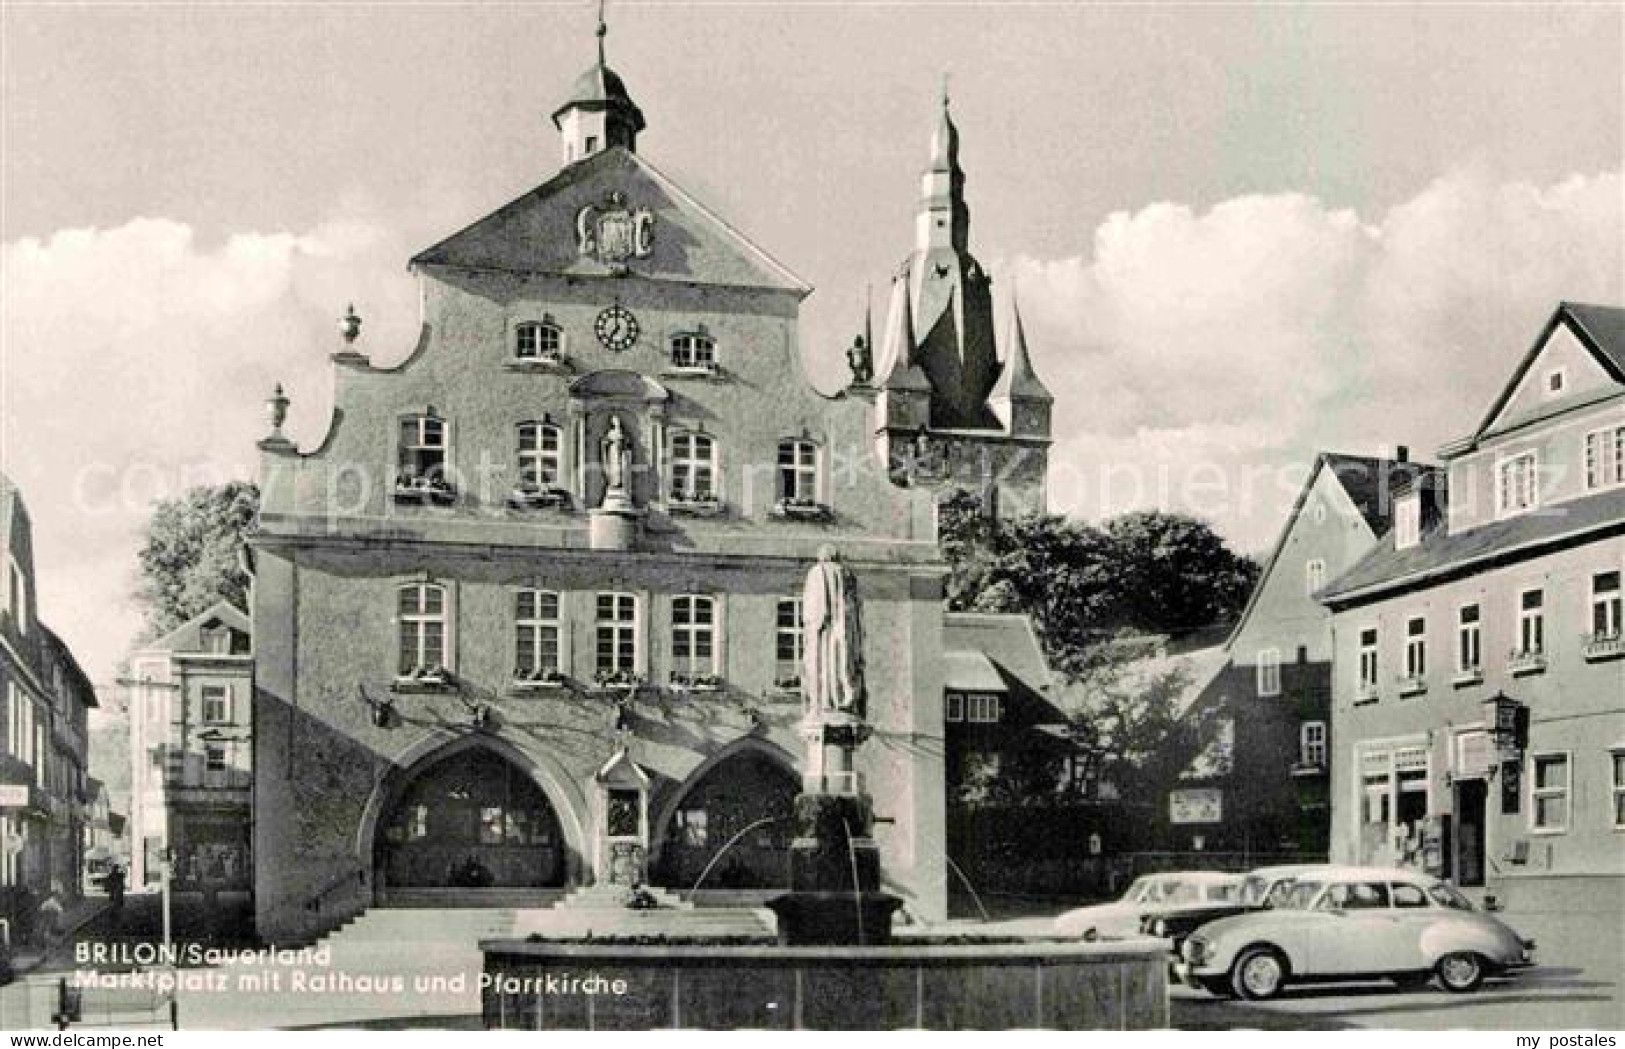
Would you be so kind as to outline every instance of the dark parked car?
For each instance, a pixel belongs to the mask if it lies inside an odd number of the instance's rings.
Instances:
[[[1299,876],[1325,869],[1326,864],[1302,864],[1260,868],[1249,873],[1244,880],[1239,896],[1233,904],[1221,906],[1174,908],[1145,916],[1141,923],[1141,932],[1146,935],[1171,940],[1170,951],[1177,959],[1186,937],[1204,924],[1234,915],[1267,908],[1280,898]]]

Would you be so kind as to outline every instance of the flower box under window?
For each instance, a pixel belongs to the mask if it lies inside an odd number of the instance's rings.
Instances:
[[[774,683],[774,689],[779,692],[786,693],[800,693],[801,679],[799,674],[781,674],[776,677]]]
[[[594,676],[594,686],[601,690],[613,690],[617,689],[631,691],[640,687],[642,680],[640,676],[633,671],[625,670],[598,670]]]
[[[562,687],[565,682],[562,672],[554,667],[541,667],[527,671],[523,670],[516,671],[513,684],[514,689],[518,691],[534,691]]]
[[[1547,664],[1545,653],[1541,650],[1519,651],[1515,650],[1509,654],[1507,668],[1512,675],[1519,676],[1541,673],[1545,671]]]
[[[774,504],[773,515],[787,519],[825,521],[831,519],[832,512],[829,506],[811,499],[791,498],[781,498]]]
[[[1398,694],[1402,697],[1407,697],[1422,694],[1427,691],[1427,682],[1425,677],[1417,675],[1415,676],[1404,676],[1398,679],[1397,686]]]
[[[1480,684],[1485,680],[1482,668],[1475,666],[1458,670],[1452,679],[1452,685],[1456,687],[1467,687]]]
[[[1585,634],[1582,638],[1582,648],[1583,658],[1589,662],[1595,662],[1625,657],[1625,636],[1618,632],[1609,634],[1601,633]]]
[[[545,485],[543,486],[515,488],[509,495],[507,502],[512,509],[569,509],[572,503],[570,491],[557,486]]]
[[[1325,775],[1327,770],[1324,762],[1314,762],[1301,760],[1294,763],[1289,773],[1295,777],[1308,777]]]
[[[722,501],[713,493],[681,493],[673,492],[669,498],[669,505],[672,512],[700,516],[719,516],[723,510]]]
[[[539,350],[534,355],[514,357],[509,363],[509,367],[518,370],[564,371],[570,369],[570,363],[567,357],[560,351]]]
[[[673,690],[691,693],[714,693],[723,690],[723,680],[719,675],[706,673],[694,673],[673,672],[670,676],[669,683]]]
[[[724,374],[719,364],[714,361],[704,361],[687,363],[673,363],[662,371],[663,377],[684,378],[721,379]]]
[[[443,691],[451,687],[453,680],[451,672],[443,667],[419,667],[408,673],[397,676],[394,683],[395,690],[404,692],[409,691],[430,692]]]
[[[409,502],[447,504],[454,502],[456,497],[455,488],[441,475],[415,475],[402,474],[397,477],[394,492],[396,502]]]
[[[1375,682],[1363,681],[1356,686],[1354,701],[1356,705],[1375,703],[1379,697],[1379,691]]]

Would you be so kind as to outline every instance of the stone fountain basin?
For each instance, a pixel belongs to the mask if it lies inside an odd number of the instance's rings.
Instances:
[[[486,966],[482,980],[483,1015],[487,1028],[539,1030],[760,1029],[878,1030],[907,1029],[1004,1029],[1127,1030],[1166,1028],[1168,1021],[1166,945],[1158,940],[1088,943],[1072,941],[970,942],[947,933],[939,943],[924,935],[909,935],[905,942],[868,946],[801,946],[672,942],[648,944],[506,940],[481,941]]]

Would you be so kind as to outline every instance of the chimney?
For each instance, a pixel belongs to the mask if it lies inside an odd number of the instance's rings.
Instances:
[[[1399,463],[1409,463],[1409,448],[1405,445],[1399,445],[1396,450],[1396,458]]]

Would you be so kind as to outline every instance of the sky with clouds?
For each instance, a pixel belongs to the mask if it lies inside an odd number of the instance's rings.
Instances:
[[[868,284],[879,288],[905,251],[941,73],[949,70],[972,211],[972,247],[994,275],[1001,305],[1017,286],[1035,364],[1061,400],[1051,482],[1054,509],[1089,517],[1147,504],[1199,511],[1247,551],[1266,547],[1315,448],[1374,453],[1404,443],[1421,456],[1470,427],[1559,298],[1624,304],[1621,11],[1617,6],[1179,7],[1029,5],[613,4],[609,53],[650,120],[639,149],[819,289],[803,308],[803,349],[812,381],[833,387]],[[32,6],[0,8],[0,465],[22,487],[34,518],[42,610],[104,683],[139,623],[130,599],[140,527],[153,497],[252,471],[267,393],[280,380],[294,401],[289,430],[308,444],[325,428],[337,316],[354,299],[375,360],[404,357],[416,329],[417,296],[406,258],[548,177],[558,164],[548,113],[592,52],[588,4],[331,5]]]

